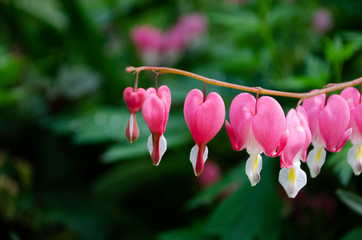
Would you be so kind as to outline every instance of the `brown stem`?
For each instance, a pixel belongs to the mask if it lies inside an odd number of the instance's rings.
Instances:
[[[187,76],[193,78],[200,80],[213,85],[235,89],[256,93],[259,92],[260,94],[269,95],[302,99],[304,100],[308,98],[313,97],[325,93],[327,93],[358,85],[358,84],[362,84],[362,77],[346,82],[328,85],[324,88],[314,92],[300,93],[288,92],[265,89],[258,87],[249,87],[241,85],[224,82],[209,78],[193,73],[182,70],[172,68],[162,67],[158,67],[142,66],[137,68],[129,66],[125,69],[129,73],[133,72],[137,74],[139,72],[147,70],[155,71],[161,74],[164,73],[169,73]]]

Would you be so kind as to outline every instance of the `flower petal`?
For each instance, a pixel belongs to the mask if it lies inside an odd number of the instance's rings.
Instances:
[[[245,170],[251,184],[251,186],[255,186],[260,180],[260,172],[262,168],[262,158],[260,154],[256,154],[258,155],[250,155],[246,163],[246,167]]]
[[[203,95],[201,91],[197,89],[193,89],[187,96],[185,100],[184,109],[184,114],[187,125],[192,135],[195,142],[200,144],[202,143],[206,144],[218,133],[222,126],[224,122],[225,118],[225,106],[223,101],[220,95],[214,92],[209,93],[204,102],[203,99]]]
[[[201,146],[201,148],[197,145],[199,144],[195,144],[195,146],[191,149],[190,156],[190,161],[192,164],[195,176],[200,176],[202,172],[204,167],[204,163],[205,163],[208,157],[208,149],[206,145]]]
[[[139,134],[139,130],[136,118],[136,114],[132,112],[130,115],[130,117],[129,121],[127,125],[126,132],[125,130],[126,137],[130,143],[134,143],[138,138]]]
[[[267,96],[263,96],[258,100],[257,105],[257,112],[255,116],[252,120],[252,130],[257,141],[263,148],[266,155],[271,156],[275,155],[275,152],[286,129],[285,120],[285,116],[283,110],[280,105],[276,100],[272,98]]]
[[[167,86],[161,86],[158,90],[158,96],[154,88],[149,88],[146,92],[146,98],[142,106],[142,114],[145,121],[149,128],[152,133],[156,133],[160,135],[164,133],[166,128],[167,121],[168,119],[171,101],[171,97],[170,92]]]
[[[323,165],[325,161],[326,155],[326,150],[323,148],[313,148],[309,153],[307,157],[307,164],[309,168],[310,172],[312,178],[315,178],[320,172],[321,168]]]
[[[148,139],[148,149],[151,156],[151,159],[154,165],[157,166],[158,166],[160,162],[162,157],[166,151],[167,149],[167,142],[164,136],[163,135],[151,134]]]
[[[319,115],[320,113],[323,109],[325,105],[326,94],[322,94],[311,98],[309,98],[303,101],[303,106],[306,112],[308,117],[309,126],[313,139],[317,133],[317,131],[319,123]],[[314,92],[319,90],[314,90],[310,92]]]
[[[321,112],[319,116],[319,124],[320,132],[324,139],[326,143],[326,147],[328,151],[332,151],[332,152],[336,151],[338,146],[342,139],[346,131],[349,124],[350,118],[350,113],[348,105],[344,99],[340,96],[335,94],[330,96],[327,102],[326,106]]]
[[[348,162],[352,168],[355,175],[357,176],[361,174],[362,170],[362,145],[356,145],[358,146],[354,146],[349,150],[348,155]]]
[[[251,121],[255,114],[255,107],[256,101],[253,95],[246,93],[241,93],[234,98],[231,104],[229,113],[230,117],[230,124],[234,132],[235,139],[238,151],[239,151],[247,147],[246,145],[250,137]],[[232,139],[229,133],[230,140]],[[230,132],[227,128],[228,133]],[[227,123],[226,126],[227,127]]]
[[[123,95],[124,101],[126,102],[128,110],[132,113],[133,112],[138,112],[141,107],[142,104],[145,99],[145,90],[142,88],[138,88],[135,92],[134,88],[130,87],[128,87],[124,90]]]
[[[279,181],[285,190],[289,198],[295,198],[298,193],[302,187],[303,188],[306,185],[307,181],[306,173],[300,168],[300,163],[298,162],[299,164],[294,165],[293,167],[289,169],[285,168],[282,168],[279,173]]]
[[[360,97],[361,97],[359,92],[356,88],[352,87],[347,87],[349,88],[345,88],[341,93],[340,96],[343,97],[346,101],[348,105],[350,110],[352,110],[360,104]]]

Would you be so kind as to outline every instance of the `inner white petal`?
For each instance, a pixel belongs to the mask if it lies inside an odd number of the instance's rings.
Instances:
[[[258,155],[251,155],[248,159],[246,163],[246,166],[245,171],[248,177],[251,184],[251,186],[255,186],[260,180],[260,172],[262,168],[262,158],[260,154],[256,154]]]
[[[347,159],[348,161],[348,162],[352,168],[355,175],[357,176],[361,174],[362,170],[362,145],[353,145],[353,147],[349,150]]]
[[[147,146],[150,154],[152,157],[153,148],[152,133],[148,138],[148,142]]]
[[[318,148],[314,147],[309,153],[307,157],[307,164],[309,168],[310,172],[312,178],[315,178],[320,172],[321,168],[325,162],[326,154],[326,150],[323,148]]]

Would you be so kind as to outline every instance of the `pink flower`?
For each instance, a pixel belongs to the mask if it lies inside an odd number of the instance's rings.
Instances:
[[[207,26],[208,25],[207,18],[203,15],[199,13],[191,13],[182,16],[174,27],[174,29],[178,31],[180,35],[183,35],[186,39],[188,41],[201,36],[206,32]]]
[[[128,109],[130,113],[130,118],[125,132],[127,140],[131,143],[135,142],[138,138],[139,134],[139,130],[136,118],[136,114],[139,110],[140,109],[145,97],[145,91],[143,88],[139,88],[135,91],[133,87],[128,87],[124,90],[123,94],[124,102],[125,100]]]
[[[162,52],[163,44],[164,39],[163,34],[160,30],[152,26],[142,25],[141,26],[137,26],[133,28],[131,34],[131,38],[133,43],[136,47],[137,51],[141,56],[142,60],[148,65],[157,65],[161,63]]]
[[[204,168],[203,174],[199,177],[199,182],[200,186],[205,188],[210,186],[218,182],[221,176],[220,170],[219,166],[215,163],[212,161],[210,160],[205,163]]]
[[[286,119],[286,123],[288,134],[287,142],[285,148],[280,154],[281,164],[282,168],[279,173],[279,181],[287,193],[290,198],[294,198],[300,190],[301,188],[305,186],[307,182],[307,178],[305,173],[300,167],[300,160],[306,161],[307,154],[307,150],[311,141],[311,133],[309,128],[307,119],[307,115],[303,107],[299,106],[297,110],[291,109],[288,113]]]
[[[314,30],[318,33],[323,34],[329,31],[331,28],[333,24],[333,20],[330,11],[327,9],[322,8],[317,10],[316,10],[313,16],[313,26]]]
[[[360,175],[362,171],[362,114],[362,110],[361,97],[359,91],[352,87],[350,87],[343,90],[340,95],[346,100],[349,106],[350,112],[350,119],[349,126],[352,130],[351,141],[353,145],[351,149],[349,150],[347,159],[353,170],[355,175]]]
[[[350,118],[350,114],[347,102],[340,96],[335,94],[329,97],[326,106],[325,103],[325,93],[317,96],[304,100],[303,104],[308,116],[309,125],[312,135],[312,141],[314,149],[309,152],[307,159],[307,163],[312,177],[316,177],[319,173],[321,168],[325,161],[326,153],[325,148],[331,152],[339,152],[347,141],[351,133],[351,129],[347,129]]]
[[[170,91],[168,87],[163,85],[157,91],[153,88],[147,89],[146,94],[146,98],[142,106],[142,113],[143,117],[151,132],[151,134],[148,139],[148,148],[151,155],[152,162],[156,166],[158,166],[161,160],[161,159],[167,148],[167,142],[163,134],[165,131],[170,109],[171,103],[171,95]]]
[[[284,147],[286,142],[285,115],[280,105],[275,99],[266,96],[262,97],[256,103],[256,99],[250,93],[242,93],[235,97],[231,104],[230,111],[230,123],[226,121],[225,126],[231,142],[233,149],[237,151],[246,150],[250,156],[247,161],[246,166],[246,173],[248,176],[252,186],[256,185],[260,180],[260,172],[262,168],[262,159],[260,155],[263,151],[267,155],[273,157],[277,156],[282,150]],[[275,151],[278,147],[278,152]]]
[[[202,92],[197,89],[192,89],[186,97],[184,107],[184,116],[188,127],[196,144],[191,150],[190,156],[190,160],[193,166],[194,174],[199,177],[202,172],[208,156],[208,149],[206,145],[219,131],[223,124],[225,117],[225,108],[224,103],[220,95],[212,91],[205,99]]]

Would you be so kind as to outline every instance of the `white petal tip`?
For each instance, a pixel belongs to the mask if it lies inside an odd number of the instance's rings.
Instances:
[[[251,186],[255,186],[260,180],[261,179],[260,174],[260,172],[262,168],[262,159],[260,155],[259,154],[257,155],[251,155],[248,159],[246,163],[246,166],[245,171],[248,177],[251,184]]]
[[[299,165],[294,165],[293,167],[289,169],[285,168],[282,168],[279,173],[279,179],[278,179],[280,183],[286,192],[289,198],[295,198],[300,190],[305,186],[307,182],[307,178],[305,172],[301,169]]]

